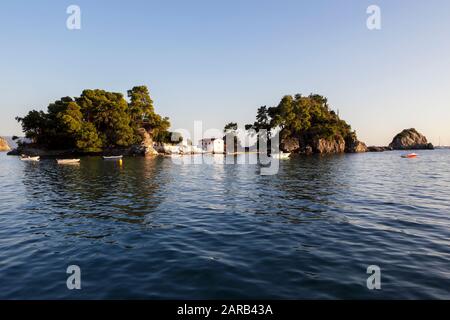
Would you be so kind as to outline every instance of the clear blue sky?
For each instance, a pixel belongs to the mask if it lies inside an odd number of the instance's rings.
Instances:
[[[236,121],[241,125],[252,122],[259,105],[276,105],[283,95],[314,92],[327,96],[331,104],[368,144],[386,145],[402,128],[415,127],[435,143],[450,144],[450,0],[417,1],[407,0],[369,1],[361,0],[267,1],[263,0],[191,1],[91,1],[71,0],[37,1],[11,0],[0,3],[0,84],[1,100],[0,135],[20,134],[20,128],[13,117],[23,115],[31,108],[45,109],[49,102],[63,96],[78,96],[84,88],[98,88],[126,93],[133,85],[149,85],[157,112],[170,117],[174,128],[192,128],[194,120],[203,120],[206,127],[222,128],[226,122]],[[382,30],[372,32],[366,28],[366,8],[372,4],[380,5],[382,12]],[[77,31],[66,30],[66,8],[71,4],[80,5],[82,12],[82,29]]]

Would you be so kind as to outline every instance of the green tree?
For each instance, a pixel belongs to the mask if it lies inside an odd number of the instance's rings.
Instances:
[[[151,99],[148,88],[145,86],[137,86],[128,91],[128,96],[130,100],[129,105],[129,111],[131,119],[133,123],[133,128],[136,130],[142,127],[152,134],[154,140],[158,142],[171,142],[170,138],[171,134],[168,130],[170,126],[169,118],[161,116],[155,112],[152,99]]]
[[[16,118],[21,124],[26,137],[31,139],[35,143],[50,148],[58,148],[63,145],[67,147],[72,147],[74,143],[74,140],[70,132],[66,131],[66,125],[63,121],[62,116],[72,102],[73,104],[73,99],[69,97],[65,97],[48,105],[47,112],[34,110],[29,112],[26,116],[22,118],[18,117]]]
[[[168,118],[162,117],[154,112],[153,104],[146,86],[138,86],[128,91],[129,104],[122,94],[100,90],[84,90],[79,98],[64,97],[48,105],[47,112],[32,110],[24,117],[17,117],[16,120],[21,123],[25,136],[40,146],[52,149],[65,148],[77,148],[82,151],[89,152],[99,151],[103,148],[112,147],[127,147],[141,142],[142,138],[139,130],[144,127],[157,139],[165,139],[169,134],[170,123]]]
[[[59,113],[59,117],[61,121],[65,126],[65,130],[71,137],[75,142],[75,146],[80,150],[84,152],[96,152],[101,151],[102,147],[102,142],[98,135],[97,131],[95,127],[92,123],[83,121],[83,117],[80,106],[75,102],[70,102],[67,107],[65,111]]]
[[[58,122],[61,122],[64,126],[63,130],[67,132],[68,134],[73,135],[78,135],[82,128],[83,120],[83,116],[81,112],[81,108],[79,106],[76,102],[70,102],[67,107],[64,111],[59,112],[58,117]]]
[[[153,101],[150,96],[148,88],[145,86],[136,86],[127,92],[128,98],[130,99],[129,106],[129,111],[131,119],[137,126],[141,127],[144,120],[150,120],[154,117],[155,111],[154,113]]]
[[[308,142],[316,138],[334,139],[337,135],[345,139],[352,138],[352,134],[351,127],[332,110],[330,110],[327,99],[321,95],[313,94],[306,96],[298,94],[294,96],[288,95],[283,97],[278,105],[274,107],[268,108],[265,106],[258,108],[255,124],[251,125],[247,125],[246,129],[254,128],[257,132],[262,129],[268,130],[269,135],[277,127],[280,131],[281,139],[293,137],[300,140]]]
[[[272,127],[271,120],[270,122],[269,108],[266,107],[268,106],[260,106],[262,107],[258,108],[256,117],[256,121],[253,126],[256,131],[262,130],[270,130]]]
[[[25,117],[16,117],[16,119],[21,125],[26,138],[31,139],[33,143],[38,143],[36,144],[42,143],[46,140],[44,135],[48,122],[47,115],[42,111],[31,110]]]
[[[98,152],[102,150],[102,142],[95,127],[92,123],[88,122],[84,122],[79,133],[78,132],[77,140],[76,144],[77,148],[85,152]]]
[[[128,110],[128,105],[122,94],[109,92],[97,89],[98,90],[84,90],[77,102],[80,106],[83,113],[89,122],[93,123],[98,132],[103,133],[100,135],[103,145],[109,147],[118,146],[123,147],[127,147],[139,141],[139,137],[133,129],[131,125],[131,119]]]
[[[62,120],[62,116],[67,110],[69,106],[75,102],[71,97],[64,97],[48,105],[46,114],[47,120],[45,137],[46,141],[46,145],[50,148],[59,148],[63,147],[72,148],[75,146],[75,138],[72,133],[67,130],[66,125]]]
[[[147,126],[145,127],[152,135],[154,140],[158,142],[164,142],[166,138],[166,137],[171,136],[171,134],[168,130],[170,127],[170,123],[169,118],[165,117],[161,117],[160,115],[156,114],[155,114],[151,122],[148,122]]]
[[[229,122],[231,123],[226,124],[224,128],[224,133],[231,132],[236,132],[238,129],[238,124],[233,122]]]

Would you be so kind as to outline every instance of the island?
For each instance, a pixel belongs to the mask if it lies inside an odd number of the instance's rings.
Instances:
[[[41,156],[60,156],[78,154],[90,155],[92,154],[151,155],[157,154],[153,147],[154,142],[171,142],[172,133],[168,131],[170,124],[169,119],[160,115],[155,112],[152,99],[146,86],[136,86],[127,92],[128,102],[123,94],[97,89],[93,90],[89,89],[83,91],[79,97],[64,97],[48,105],[46,112],[42,111],[32,110],[26,116],[15,118],[21,125],[26,138],[31,142],[18,142],[18,148],[9,153],[13,155],[23,154]]]
[[[420,150],[418,149],[427,150],[433,150],[434,148],[433,144],[429,143],[426,137],[413,128],[409,128],[411,129],[406,129],[401,132],[394,137],[389,147],[395,150]]]
[[[257,133],[263,129],[269,132],[278,131],[280,136],[280,147],[283,152],[290,153],[312,154],[315,153],[321,154],[338,153],[359,153],[368,151],[366,144],[358,140],[356,132],[352,130],[350,125],[345,121],[340,118],[338,113],[331,109],[329,105],[326,97],[316,94],[311,94],[307,96],[296,94],[295,96],[289,95],[284,96],[277,106],[272,107],[262,106],[257,110],[256,121],[252,124],[245,125],[247,130],[252,129]]]

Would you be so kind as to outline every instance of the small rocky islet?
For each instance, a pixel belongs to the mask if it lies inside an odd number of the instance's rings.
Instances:
[[[422,134],[418,132],[414,127],[409,129],[405,129],[401,132],[396,135],[393,139],[389,146],[380,147],[376,146],[372,146],[368,147],[368,152],[380,152],[396,150],[434,150],[433,144],[428,142],[427,138]]]
[[[395,136],[389,147],[395,150],[433,150],[434,148],[433,144],[429,143],[426,137],[413,128],[409,129],[406,129],[401,132]]]

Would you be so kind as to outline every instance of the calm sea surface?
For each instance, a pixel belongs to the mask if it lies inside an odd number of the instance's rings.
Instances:
[[[318,157],[299,157],[281,162],[279,174],[261,177],[258,165],[225,165],[219,157],[216,164],[181,165],[173,163],[170,158],[125,158],[122,166],[96,158],[83,158],[79,166],[58,166],[55,162],[25,163],[0,153],[0,299],[95,299],[131,298],[146,299],[278,298],[283,299],[322,298],[450,298],[450,150],[420,151],[418,159],[402,159],[399,152],[374,153]],[[66,286],[68,265],[78,265],[81,269],[82,290],[69,291]],[[381,290],[368,290],[366,285],[368,265],[378,265],[381,269]]]

